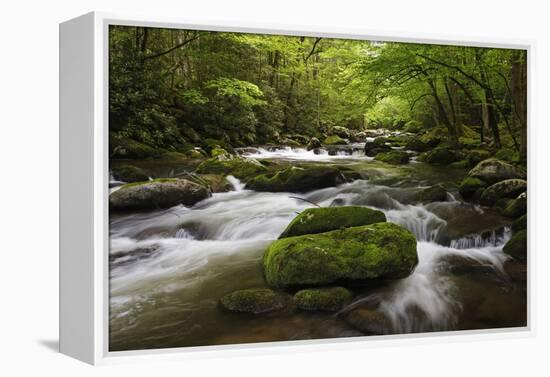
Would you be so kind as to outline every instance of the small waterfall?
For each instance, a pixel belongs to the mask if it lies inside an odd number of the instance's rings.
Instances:
[[[386,215],[389,221],[396,223],[403,226],[412,232],[416,237],[418,241],[428,241],[433,242],[438,239],[440,231],[446,226],[446,221],[442,219],[422,206],[404,205],[394,200],[396,207],[397,208],[386,211]]]
[[[176,231],[175,238],[182,239],[187,239],[191,240],[194,239],[194,238],[188,230],[181,228]]]
[[[464,237],[451,241],[450,246],[451,248],[460,249],[464,249],[481,248],[491,246],[501,246],[505,244],[511,237],[511,231],[510,227],[503,227],[503,228],[482,233],[483,234],[476,234],[468,235]]]
[[[234,191],[241,191],[245,188],[245,184],[235,177],[231,175],[228,175],[226,178],[233,187]]]

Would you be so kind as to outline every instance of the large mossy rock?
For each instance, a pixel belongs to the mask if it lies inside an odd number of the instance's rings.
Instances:
[[[289,295],[282,292],[278,292],[270,289],[245,289],[230,293],[221,298],[220,303],[227,310],[235,312],[258,314],[282,310],[288,305],[291,299]]]
[[[379,223],[370,225],[349,228],[322,233],[305,235],[280,239],[273,242],[267,249],[264,255],[263,263],[266,280],[271,287],[282,287],[326,285],[342,281],[367,281],[373,279],[391,279],[404,278],[410,274],[418,262],[415,237],[411,232],[400,226],[392,223]]]
[[[461,159],[458,153],[454,150],[444,147],[437,147],[432,150],[425,153],[419,156],[419,160],[434,165],[448,165],[452,163]]]
[[[518,218],[527,213],[527,194],[522,192],[517,198],[507,202],[503,209],[502,213],[506,216],[512,218]]]
[[[514,233],[523,230],[527,229],[527,222],[528,224],[527,214],[526,214],[516,219],[512,224],[512,230]]]
[[[211,196],[211,192],[207,187],[191,181],[183,179],[158,179],[150,181],[126,184],[109,196],[109,204],[111,210],[129,211],[134,210],[147,210],[161,208],[167,208],[181,204],[188,206],[192,205]]]
[[[417,200],[424,203],[427,203],[439,201],[447,201],[447,191],[442,185],[438,184],[425,189],[419,192],[417,196]]]
[[[466,159],[468,163],[469,166],[472,167],[476,166],[478,163],[491,157],[491,152],[487,150],[483,149],[472,149],[467,152]]]
[[[443,127],[437,127],[428,131],[420,137],[420,140],[431,147],[435,147],[447,139],[448,135],[448,130]]]
[[[521,230],[513,235],[513,237],[507,242],[503,248],[503,252],[507,254],[520,261],[527,261],[527,230]]]
[[[143,170],[137,167],[130,165],[121,165],[112,167],[111,172],[114,179],[117,180],[130,183],[148,181],[149,177]]]
[[[341,145],[348,144],[348,142],[337,135],[332,135],[325,138],[325,140],[323,142],[324,145]]]
[[[383,137],[378,137],[372,141],[369,141],[365,143],[364,150],[366,156],[373,157],[380,153],[392,151],[392,149],[390,145],[386,144],[388,142],[387,138]]]
[[[485,189],[481,195],[480,200],[481,203],[487,205],[491,205],[501,199],[506,198],[515,198],[521,193],[526,191],[527,187],[527,181],[520,179],[506,179],[490,186]]]
[[[410,150],[418,152],[424,152],[430,149],[430,145],[424,142],[419,138],[417,137],[412,137],[406,142],[405,147],[406,150]]]
[[[110,157],[114,159],[143,159],[157,157],[159,157],[165,150],[158,149],[132,139],[126,138],[118,138],[110,137]]]
[[[308,168],[290,167],[271,174],[261,174],[248,181],[246,188],[258,191],[273,192],[305,192],[317,189],[335,186],[345,182],[345,178],[337,168],[326,166],[316,166]]]
[[[308,151],[317,149],[322,147],[322,145],[319,139],[315,137],[312,137],[308,142],[306,148]]]
[[[490,158],[482,161],[475,166],[468,174],[471,177],[475,177],[481,179],[489,184],[493,184],[508,179],[526,179],[526,175],[523,170],[508,163],[494,158]]]
[[[470,198],[474,196],[478,190],[485,188],[487,185],[487,183],[478,178],[472,177],[465,177],[459,186],[459,191],[462,196],[466,199]]]
[[[410,158],[408,153],[404,151],[398,150],[391,150],[391,151],[379,153],[376,155],[375,160],[381,161],[389,164],[396,165],[401,165],[409,163]]]
[[[359,226],[368,225],[380,222],[385,222],[386,218],[383,212],[364,207],[354,206],[346,206],[342,207],[314,208],[304,210],[296,217],[292,221],[278,238],[292,237],[307,234],[313,234],[322,233],[338,229]]]
[[[300,290],[294,296],[294,301],[299,309],[310,311],[328,311],[335,312],[340,310],[351,302],[353,296],[351,292],[345,288],[341,287],[323,287],[321,288],[315,288]]]
[[[201,163],[197,168],[196,172],[200,174],[215,174],[232,175],[240,179],[248,179],[259,174],[261,174],[267,171],[266,167],[264,166],[256,160],[226,153],[221,153]]]

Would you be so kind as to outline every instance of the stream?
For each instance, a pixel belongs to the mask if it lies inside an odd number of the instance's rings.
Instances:
[[[110,351],[360,336],[366,335],[345,320],[346,314],[363,307],[374,307],[391,322],[394,333],[407,333],[525,326],[526,320],[526,266],[510,260],[501,249],[510,236],[510,222],[493,210],[462,202],[455,186],[465,175],[464,171],[434,167],[415,161],[400,167],[383,164],[365,156],[361,147],[331,154],[289,148],[260,150],[244,156],[277,163],[346,165],[364,173],[366,179],[314,191],[298,196],[323,206],[359,205],[382,210],[389,221],[405,227],[416,235],[419,264],[409,277],[381,286],[356,288],[353,302],[339,313],[309,312],[296,311],[284,314],[255,316],[231,313],[220,309],[218,302],[223,295],[239,289],[265,287],[260,260],[267,245],[278,237],[298,212],[311,207],[309,203],[289,197],[297,194],[256,192],[249,190],[236,178],[228,177],[235,190],[225,193],[218,193],[190,208],[178,206],[166,210],[110,216]],[[436,183],[443,183],[449,190],[447,201],[421,205],[413,199],[420,190]],[[152,166],[149,161],[147,169],[177,177],[183,168],[161,164]]]

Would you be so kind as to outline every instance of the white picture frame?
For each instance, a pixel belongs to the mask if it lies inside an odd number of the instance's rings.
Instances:
[[[60,24],[60,352],[91,364],[102,364],[155,359],[180,359],[188,357],[218,357],[237,354],[287,352],[295,350],[342,349],[353,347],[377,347],[398,342],[422,343],[468,341],[489,338],[529,337],[535,335],[534,310],[534,266],[536,255],[529,241],[528,267],[528,319],[526,327],[489,330],[479,330],[318,340],[308,340],[255,344],[191,347],[153,350],[109,352],[108,339],[108,156],[108,25],[125,25],[218,31],[229,31],[387,41],[428,43],[526,49],[528,56],[528,124],[529,156],[533,156],[531,102],[534,42],[504,39],[490,41],[483,38],[466,38],[410,33],[397,33],[339,28],[327,30],[304,25],[263,25],[222,22],[214,24],[198,20],[147,17],[93,12]],[[529,186],[529,218],[533,219],[531,186]]]

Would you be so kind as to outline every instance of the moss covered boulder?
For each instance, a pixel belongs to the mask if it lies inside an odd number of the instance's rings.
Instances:
[[[527,261],[527,230],[521,230],[513,235],[513,237],[507,242],[503,248],[503,252],[507,254],[520,261]]]
[[[269,246],[264,254],[263,263],[266,280],[270,286],[281,287],[327,285],[342,281],[368,281],[374,279],[393,279],[406,277],[411,273],[418,262],[415,237],[411,232],[400,226],[392,223],[378,223],[370,225],[342,229],[323,233],[305,235],[280,239],[275,241]]]
[[[256,160],[226,153],[221,153],[201,163],[197,168],[196,172],[200,174],[215,174],[232,175],[240,179],[249,179],[249,178],[263,173],[267,171],[266,167],[264,166]]]
[[[331,135],[324,139],[323,144],[326,145],[339,145],[348,144],[348,142],[344,139],[340,137],[337,135]]]
[[[114,159],[143,159],[157,157],[159,157],[165,150],[158,149],[132,139],[126,138],[120,138],[110,137],[110,157]]]
[[[468,166],[472,167],[476,166],[478,163],[491,157],[491,152],[487,150],[483,149],[472,149],[467,152],[466,159],[468,162]]]
[[[322,233],[338,229],[372,224],[380,222],[385,222],[386,218],[383,212],[364,207],[354,206],[346,206],[342,207],[314,208],[304,210],[296,217],[292,221],[278,238],[292,237],[307,234],[313,234]]]
[[[412,137],[406,142],[405,147],[406,150],[410,150],[418,152],[424,152],[430,149],[430,147],[427,143],[423,142],[420,138],[416,137]]]
[[[283,169],[271,174],[262,174],[255,177],[247,182],[247,188],[258,191],[273,192],[305,192],[317,189],[336,186],[347,181],[342,173],[336,168],[328,166],[315,166],[310,168],[291,167]]]
[[[322,144],[318,138],[314,137],[312,137],[308,142],[306,148],[308,151],[317,149],[322,147]]]
[[[467,177],[459,184],[459,191],[462,196],[467,199],[468,198],[474,197],[477,191],[486,187],[487,183],[480,179],[475,177]]]
[[[506,202],[506,204],[503,208],[502,213],[506,216],[512,218],[518,218],[527,213],[527,193],[522,193],[515,199]]]
[[[514,233],[523,230],[527,229],[527,222],[528,222],[527,218],[527,214],[526,214],[516,219],[512,224],[512,230]]]
[[[492,205],[497,201],[503,198],[515,198],[522,192],[526,191],[527,187],[527,181],[520,179],[507,179],[494,184],[486,188],[483,192],[480,198],[481,203],[487,205]]]
[[[431,147],[435,147],[447,139],[448,135],[448,130],[443,127],[437,127],[428,131],[419,138],[424,143],[425,143]]]
[[[418,201],[425,203],[440,201],[447,201],[447,191],[442,185],[438,184],[425,189],[418,193],[417,198]]]
[[[419,156],[419,160],[434,165],[448,165],[452,163],[461,159],[458,153],[454,150],[444,147],[437,147],[432,150],[425,153]]]
[[[130,165],[121,165],[112,167],[111,172],[114,179],[116,180],[130,183],[137,182],[148,181],[149,177],[143,170],[137,167]]]
[[[480,162],[467,174],[471,177],[475,177],[481,179],[489,184],[493,184],[508,179],[526,179],[526,173],[521,169],[515,166],[500,160],[494,158],[490,158]]]
[[[269,289],[243,289],[226,295],[220,299],[220,304],[226,309],[230,311],[235,312],[258,314],[282,310],[290,303],[291,297],[287,294]]]
[[[404,151],[398,150],[391,150],[391,151],[379,153],[376,155],[375,160],[381,161],[389,164],[396,165],[400,165],[409,163],[410,158],[408,153]]]
[[[353,296],[351,292],[345,288],[341,287],[323,287],[321,288],[315,288],[300,290],[294,296],[294,302],[296,303],[297,307],[303,310],[314,311],[330,311],[334,312],[340,310],[351,302]]]
[[[167,208],[181,204],[188,206],[192,205],[211,196],[211,192],[206,186],[184,179],[158,179],[150,181],[126,184],[115,191],[109,196],[109,205],[111,210],[125,211],[138,210],[146,210],[162,208]]]
[[[366,156],[373,157],[380,153],[392,151],[391,146],[387,144],[388,142],[387,138],[383,137],[379,137],[371,141],[369,141],[365,143],[364,150]]]

